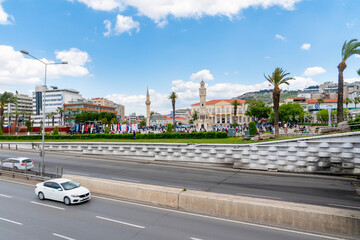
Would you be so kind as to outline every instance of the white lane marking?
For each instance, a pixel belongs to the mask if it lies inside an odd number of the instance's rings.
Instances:
[[[24,224],[14,221],[4,218],[1,218],[0,216],[0,220],[6,221],[12,223],[19,225],[23,225]]]
[[[75,239],[68,237],[55,233],[53,233],[53,235],[64,239],[71,240],[75,240]]]
[[[72,174],[84,176],[89,176],[89,174],[77,172],[69,171],[65,171],[65,174]]]
[[[31,203],[39,205],[48,207],[57,209],[62,210],[66,210],[63,208],[50,205],[37,202],[33,201],[31,201]]]
[[[0,194],[1,197],[10,198],[12,198],[12,196],[4,195],[5,194]]]
[[[268,198],[273,199],[279,199],[279,200],[283,198],[269,196],[259,195],[251,194],[237,193],[237,195],[252,197]]]
[[[99,216],[96,216],[96,218],[97,218],[113,222],[121,224],[130,226],[143,229],[146,227],[138,225],[137,225],[129,223],[116,220],[103,217]]]
[[[138,203],[131,202],[115,199],[92,195],[93,198],[96,198],[106,200],[128,204],[144,207],[149,208],[151,208],[164,211],[173,212],[179,214],[187,215],[205,218],[222,221],[252,226],[264,228],[274,230],[293,233],[311,236],[317,237],[334,240],[343,240],[343,238],[338,238],[319,234],[315,234],[311,233],[287,229],[278,227],[274,227],[263,225],[258,224],[239,221],[221,218],[203,215],[197,214],[195,213],[183,212],[176,210],[169,209],[152,206]]]
[[[142,181],[134,180],[125,178],[121,178],[113,177],[110,179],[116,180],[123,181],[132,182],[139,183]]]
[[[360,207],[355,206],[351,206],[338,204],[329,204],[327,205],[342,207],[352,208],[356,209],[360,209]]]
[[[199,238],[198,238],[190,237],[191,240],[204,240]]]

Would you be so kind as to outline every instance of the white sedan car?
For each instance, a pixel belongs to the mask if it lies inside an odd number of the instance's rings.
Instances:
[[[57,179],[53,179],[40,183],[35,186],[35,193],[40,200],[49,199],[63,202],[67,205],[79,203],[87,201],[91,199],[91,193],[87,188],[80,186],[80,184],[68,179],[59,178]]]
[[[0,164],[1,164],[2,167],[11,168],[12,168],[15,170],[29,170],[33,168],[34,168],[34,163],[31,159],[23,157],[18,157],[14,158],[8,158],[4,160],[2,160]]]

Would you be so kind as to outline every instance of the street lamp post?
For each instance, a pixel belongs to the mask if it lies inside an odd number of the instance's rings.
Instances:
[[[327,106],[328,110],[328,126],[331,127],[332,126],[331,123],[331,107],[333,106],[329,105]]]
[[[47,66],[50,65],[64,64],[68,64],[68,62],[63,61],[59,63],[48,63],[41,60],[32,55],[27,51],[25,50],[21,50],[20,52],[33,58],[44,64],[45,66],[44,83],[45,83],[42,89],[42,141],[41,158],[42,156],[41,163],[41,176],[43,176],[45,171],[45,165],[44,161],[45,151],[44,147],[45,127],[45,95],[47,88],[46,84]]]

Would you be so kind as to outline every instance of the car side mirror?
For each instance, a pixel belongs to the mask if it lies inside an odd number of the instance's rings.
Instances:
[[[62,189],[60,188],[57,189],[58,191],[62,191]]]

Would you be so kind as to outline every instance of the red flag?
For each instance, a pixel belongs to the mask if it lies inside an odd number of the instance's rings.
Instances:
[[[88,124],[86,124],[86,132],[88,132]]]

